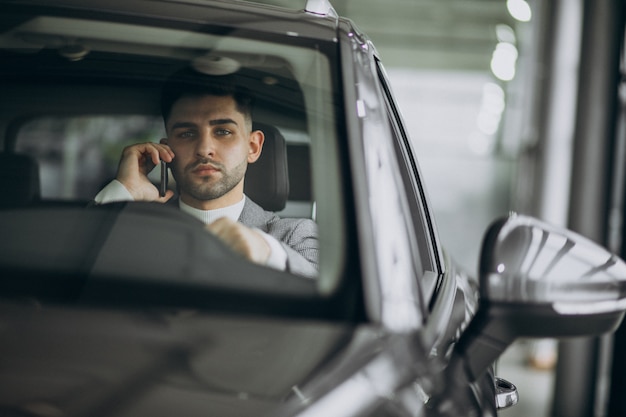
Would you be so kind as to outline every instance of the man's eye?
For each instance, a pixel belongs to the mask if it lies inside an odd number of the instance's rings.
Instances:
[[[194,136],[194,132],[190,131],[183,131],[185,132],[181,132],[178,136],[182,138],[190,138]]]
[[[232,131],[228,130],[230,129],[225,129],[221,128],[215,130],[215,134],[219,136],[226,136],[232,134]]]

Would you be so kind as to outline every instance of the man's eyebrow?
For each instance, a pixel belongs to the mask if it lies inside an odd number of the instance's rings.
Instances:
[[[209,121],[209,125],[212,126],[227,124],[231,124],[238,125],[236,121],[232,119],[228,118],[223,118],[225,119],[214,119]]]
[[[194,123],[190,122],[175,122],[171,127],[171,129],[188,128],[195,128],[198,126]]]
[[[233,124],[237,126],[238,124],[236,121],[230,118],[223,118],[221,119],[213,119],[209,121],[209,126],[214,126],[228,124]],[[196,128],[199,126],[195,123],[191,122],[179,121],[181,122],[176,122],[172,124],[171,128],[172,130],[177,129],[192,128]]]

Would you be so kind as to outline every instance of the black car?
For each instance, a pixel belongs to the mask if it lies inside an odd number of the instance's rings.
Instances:
[[[491,416],[517,401],[516,386],[494,375],[492,364],[517,337],[565,337],[598,334],[614,330],[626,311],[626,264],[585,238],[518,214],[496,221],[485,235],[477,279],[456,268],[441,245],[413,149],[374,45],[349,20],[339,17],[326,1],[309,1],[303,11],[236,1],[125,1],[0,1],[0,414],[8,416],[332,416]],[[205,230],[198,220],[167,204],[132,201],[93,204],[94,195],[115,176],[121,150],[131,142],[157,141],[165,135],[158,102],[162,84],[173,74],[189,67],[198,73],[233,78],[256,96],[254,121],[266,136],[262,160],[248,168],[245,195],[282,218],[308,218],[317,223],[320,254],[317,277],[306,277],[245,261]],[[177,188],[156,170],[151,177],[156,187]]]

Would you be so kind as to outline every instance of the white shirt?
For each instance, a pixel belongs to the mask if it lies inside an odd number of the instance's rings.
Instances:
[[[244,207],[246,196],[244,195],[240,202],[227,207],[211,210],[203,210],[197,209],[186,204],[179,199],[179,206],[181,210],[200,220],[205,224],[209,224],[221,217],[227,217],[234,221],[238,220]],[[103,204],[122,201],[133,201],[134,199],[130,193],[120,181],[113,180],[98,193],[94,199],[97,204]],[[270,255],[265,265],[281,270],[285,270],[287,262],[287,254],[285,250],[277,239],[259,229],[255,229],[265,240],[270,248]]]

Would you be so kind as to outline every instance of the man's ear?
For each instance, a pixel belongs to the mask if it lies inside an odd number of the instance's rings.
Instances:
[[[249,140],[249,153],[247,159],[248,163],[253,163],[257,161],[261,154],[263,145],[265,138],[264,134],[261,130],[256,130],[251,132]]]

